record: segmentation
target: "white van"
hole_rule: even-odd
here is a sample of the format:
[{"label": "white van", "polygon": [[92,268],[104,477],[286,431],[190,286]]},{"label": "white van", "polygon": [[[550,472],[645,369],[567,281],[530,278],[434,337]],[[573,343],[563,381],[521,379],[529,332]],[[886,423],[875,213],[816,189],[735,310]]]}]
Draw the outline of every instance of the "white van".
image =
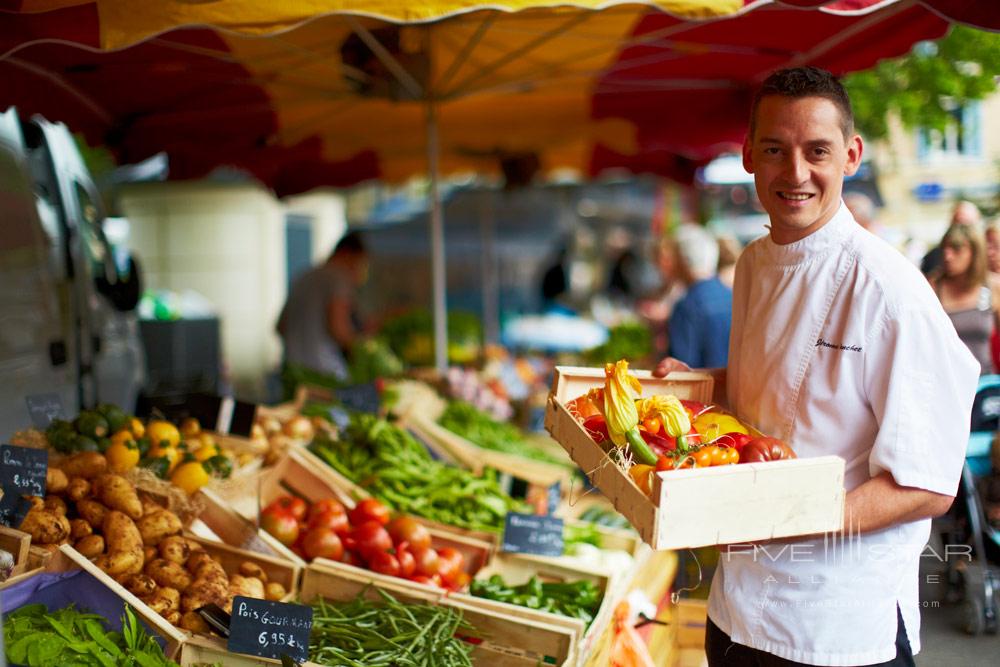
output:
[{"label": "white van", "polygon": [[138,271],[133,261],[117,262],[102,228],[104,213],[96,188],[66,126],[37,117],[22,121],[13,107],[0,115],[0,440],[6,441],[14,432],[32,425],[26,399],[51,394],[59,395],[65,416],[72,418],[82,408],[112,402],[131,412],[144,378],[144,358],[135,311],[141,291]]}]

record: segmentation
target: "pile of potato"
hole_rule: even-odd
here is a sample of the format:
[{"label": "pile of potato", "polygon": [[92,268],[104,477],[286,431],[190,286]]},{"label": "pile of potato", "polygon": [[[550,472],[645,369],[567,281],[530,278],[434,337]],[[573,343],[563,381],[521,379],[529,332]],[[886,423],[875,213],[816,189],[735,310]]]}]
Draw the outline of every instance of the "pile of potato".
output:
[{"label": "pile of potato", "polygon": [[61,544],[69,544],[173,624],[194,632],[207,632],[208,628],[194,610],[212,602],[230,612],[234,595],[273,600],[284,598],[286,591],[280,583],[269,581],[259,566],[250,561],[242,563],[237,574],[228,575],[220,562],[207,552],[201,544],[180,535],[183,526],[176,514],[149,500],[141,500],[133,484],[120,475],[109,472],[106,458],[97,452],[80,452],[49,468],[46,498],[32,498],[33,505],[20,528],[32,536],[32,544],[54,550]]},{"label": "pile of potato", "polygon": [[272,465],[286,453],[291,446],[307,446],[318,433],[324,433],[331,437],[336,437],[336,429],[329,421],[320,417],[307,417],[300,414],[286,415],[267,414],[259,409],[250,438],[255,442],[268,447],[264,462],[265,467]]}]

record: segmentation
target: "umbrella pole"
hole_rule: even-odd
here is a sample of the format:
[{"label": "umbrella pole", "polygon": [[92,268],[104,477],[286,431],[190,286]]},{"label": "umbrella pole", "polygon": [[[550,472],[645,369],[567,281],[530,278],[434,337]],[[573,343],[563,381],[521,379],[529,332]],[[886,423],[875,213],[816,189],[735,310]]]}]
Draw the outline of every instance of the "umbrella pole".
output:
[{"label": "umbrella pole", "polygon": [[442,209],[439,190],[439,151],[437,117],[434,101],[430,99],[427,105],[427,154],[430,185],[431,213],[430,217],[433,307],[435,368],[442,377],[447,370],[448,360],[445,266],[445,259]]}]

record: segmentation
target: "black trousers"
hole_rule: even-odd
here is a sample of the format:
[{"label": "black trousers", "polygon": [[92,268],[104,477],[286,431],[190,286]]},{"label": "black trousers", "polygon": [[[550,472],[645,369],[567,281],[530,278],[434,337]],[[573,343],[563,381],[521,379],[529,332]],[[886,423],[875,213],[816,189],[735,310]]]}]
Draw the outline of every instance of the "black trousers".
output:
[{"label": "black trousers", "polygon": [[[709,667],[793,667],[805,664],[785,659],[756,649],[732,642],[729,636],[708,618],[705,645]],[[907,638],[901,615],[897,606],[897,615],[896,658],[870,667],[914,667],[914,661],[910,645]]]}]

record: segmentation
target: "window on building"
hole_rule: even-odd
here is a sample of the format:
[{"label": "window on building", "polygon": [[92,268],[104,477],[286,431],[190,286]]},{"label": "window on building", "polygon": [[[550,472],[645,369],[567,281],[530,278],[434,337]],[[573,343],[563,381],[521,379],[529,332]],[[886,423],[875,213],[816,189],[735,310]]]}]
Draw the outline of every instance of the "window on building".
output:
[{"label": "window on building", "polygon": [[965,105],[957,107],[950,112],[952,119],[944,130],[925,128],[921,128],[917,131],[918,147],[918,158],[925,163],[945,159],[982,157],[981,124],[981,110],[979,102],[970,102]]}]

